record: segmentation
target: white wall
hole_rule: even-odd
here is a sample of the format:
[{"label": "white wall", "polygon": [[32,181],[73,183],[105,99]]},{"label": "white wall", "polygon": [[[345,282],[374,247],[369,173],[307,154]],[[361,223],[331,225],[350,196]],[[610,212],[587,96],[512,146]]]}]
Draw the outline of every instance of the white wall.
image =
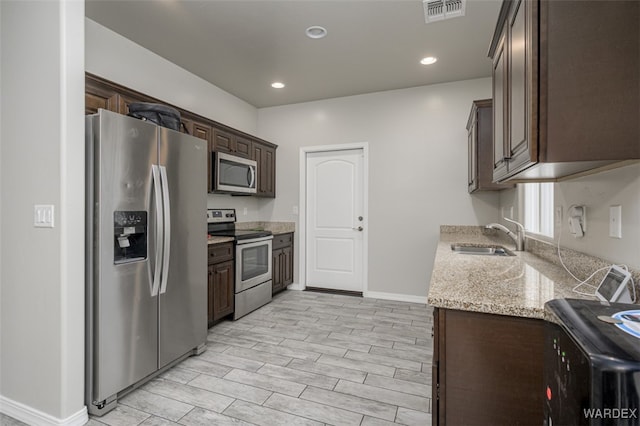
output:
[{"label": "white wall", "polygon": [[[0,2],[1,99],[0,200],[2,205],[0,255],[2,266],[0,273],[1,291],[0,410],[31,424],[83,424],[87,419],[84,400],[84,263],[82,254],[84,245],[84,82],[84,3],[75,1],[4,1]],[[55,227],[51,229],[33,228],[33,204],[53,204],[55,209]]]},{"label": "white wall", "polygon": [[193,112],[251,134],[256,133],[257,111],[253,106],[207,82],[182,68],[86,17],[85,24],[86,71]]},{"label": "white wall", "polygon": [[[626,264],[635,269],[640,269],[640,163],[573,180],[554,184],[554,200],[555,206],[563,206],[564,218],[562,229],[561,245],[588,254],[613,262]],[[574,204],[586,205],[587,223],[587,231],[584,237],[577,239],[569,235],[566,217],[567,209]],[[622,239],[613,238],[609,237],[609,208],[613,205],[622,205]]]},{"label": "white wall", "polygon": [[[86,17],[85,22],[85,49],[86,71],[135,90],[245,132],[255,135],[257,130],[257,108],[209,83],[169,61]],[[254,221],[262,219],[260,215],[260,206],[267,201],[253,197],[232,197],[228,195],[208,195],[208,208],[237,208],[238,221]],[[243,214],[245,207],[248,214]]]},{"label": "white wall", "polygon": [[491,79],[473,80],[377,93],[269,108],[259,109],[259,136],[279,144],[277,155],[277,198],[261,206],[262,215],[277,220],[298,222],[299,218],[291,212],[294,206],[299,206],[299,147],[360,142],[369,142],[369,291],[414,296],[426,297],[441,224],[478,225],[498,220],[499,193],[467,194],[467,135],[465,127],[473,100],[491,97]]},{"label": "white wall", "polygon": [[[563,213],[563,219],[561,225],[556,221],[554,228],[555,242],[561,233],[561,246],[565,247],[615,263],[624,264],[635,269],[640,269],[640,164],[636,164],[554,184],[554,209],[561,206]],[[568,231],[567,209],[574,204],[586,206],[587,218],[587,232],[583,238],[574,238]],[[622,239],[609,237],[609,206],[622,205]],[[519,212],[518,199],[520,188],[501,192],[500,205],[505,208],[514,206],[514,217],[524,220]]]}]

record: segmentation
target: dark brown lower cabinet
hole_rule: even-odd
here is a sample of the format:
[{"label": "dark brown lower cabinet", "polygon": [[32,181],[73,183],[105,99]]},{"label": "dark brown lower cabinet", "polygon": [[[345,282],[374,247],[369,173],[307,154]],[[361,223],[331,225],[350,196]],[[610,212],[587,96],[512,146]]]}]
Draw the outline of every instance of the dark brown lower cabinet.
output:
[{"label": "dark brown lower cabinet", "polygon": [[211,327],[217,321],[234,312],[234,274],[233,243],[216,244],[209,245],[208,250],[208,257],[209,261],[208,270],[208,327]]},{"label": "dark brown lower cabinet", "polygon": [[272,293],[275,294],[285,289],[287,285],[291,284],[293,281],[293,233],[288,233],[274,236],[273,245],[273,252],[272,256],[273,260],[272,269],[272,284],[273,286]]},{"label": "dark brown lower cabinet", "polygon": [[434,339],[432,424],[437,425],[541,425],[543,417],[543,320],[445,309],[434,308]]}]

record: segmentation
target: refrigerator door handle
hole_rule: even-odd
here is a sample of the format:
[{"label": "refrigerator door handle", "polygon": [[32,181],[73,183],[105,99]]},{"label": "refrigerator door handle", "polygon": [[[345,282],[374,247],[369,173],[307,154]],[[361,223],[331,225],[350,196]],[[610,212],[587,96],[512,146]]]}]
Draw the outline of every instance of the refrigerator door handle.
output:
[{"label": "refrigerator door handle", "polygon": [[159,291],[162,267],[162,242],[164,238],[163,211],[162,205],[161,182],[159,167],[158,165],[152,165],[152,179],[155,199],[156,221],[156,232],[155,255],[155,264],[151,292],[151,297],[157,296]]},{"label": "refrigerator door handle", "polygon": [[171,228],[170,211],[170,205],[168,181],[167,172],[165,166],[159,166],[162,184],[164,210],[164,234],[162,272],[161,279],[160,294],[165,294],[167,285],[169,267],[170,253]]}]

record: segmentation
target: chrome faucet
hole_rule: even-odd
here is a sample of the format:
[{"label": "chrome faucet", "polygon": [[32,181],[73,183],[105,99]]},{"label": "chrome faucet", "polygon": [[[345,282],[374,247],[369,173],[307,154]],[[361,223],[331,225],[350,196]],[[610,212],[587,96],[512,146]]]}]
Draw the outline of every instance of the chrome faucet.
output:
[{"label": "chrome faucet", "polygon": [[524,251],[525,230],[522,224],[506,217],[502,219],[507,221],[516,225],[516,232],[515,234],[502,224],[496,223],[491,223],[485,226],[486,229],[495,229],[500,230],[506,233],[510,237],[514,240],[516,246],[515,251]]}]

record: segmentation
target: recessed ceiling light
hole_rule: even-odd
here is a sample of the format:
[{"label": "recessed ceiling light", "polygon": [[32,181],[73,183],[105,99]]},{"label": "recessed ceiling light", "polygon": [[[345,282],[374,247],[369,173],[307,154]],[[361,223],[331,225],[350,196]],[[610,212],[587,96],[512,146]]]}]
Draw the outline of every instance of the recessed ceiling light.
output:
[{"label": "recessed ceiling light", "polygon": [[420,63],[424,65],[430,65],[435,63],[436,61],[437,63],[437,58],[435,57],[433,57],[429,56],[431,57],[426,57],[421,60]]},{"label": "recessed ceiling light", "polygon": [[279,89],[286,87],[285,86],[285,84],[281,82],[275,82],[270,85],[274,88]]},{"label": "recessed ceiling light", "polygon": [[312,26],[308,28],[307,28],[305,32],[308,37],[314,39],[319,39],[325,37],[327,34],[327,30],[324,28],[320,26]]}]

